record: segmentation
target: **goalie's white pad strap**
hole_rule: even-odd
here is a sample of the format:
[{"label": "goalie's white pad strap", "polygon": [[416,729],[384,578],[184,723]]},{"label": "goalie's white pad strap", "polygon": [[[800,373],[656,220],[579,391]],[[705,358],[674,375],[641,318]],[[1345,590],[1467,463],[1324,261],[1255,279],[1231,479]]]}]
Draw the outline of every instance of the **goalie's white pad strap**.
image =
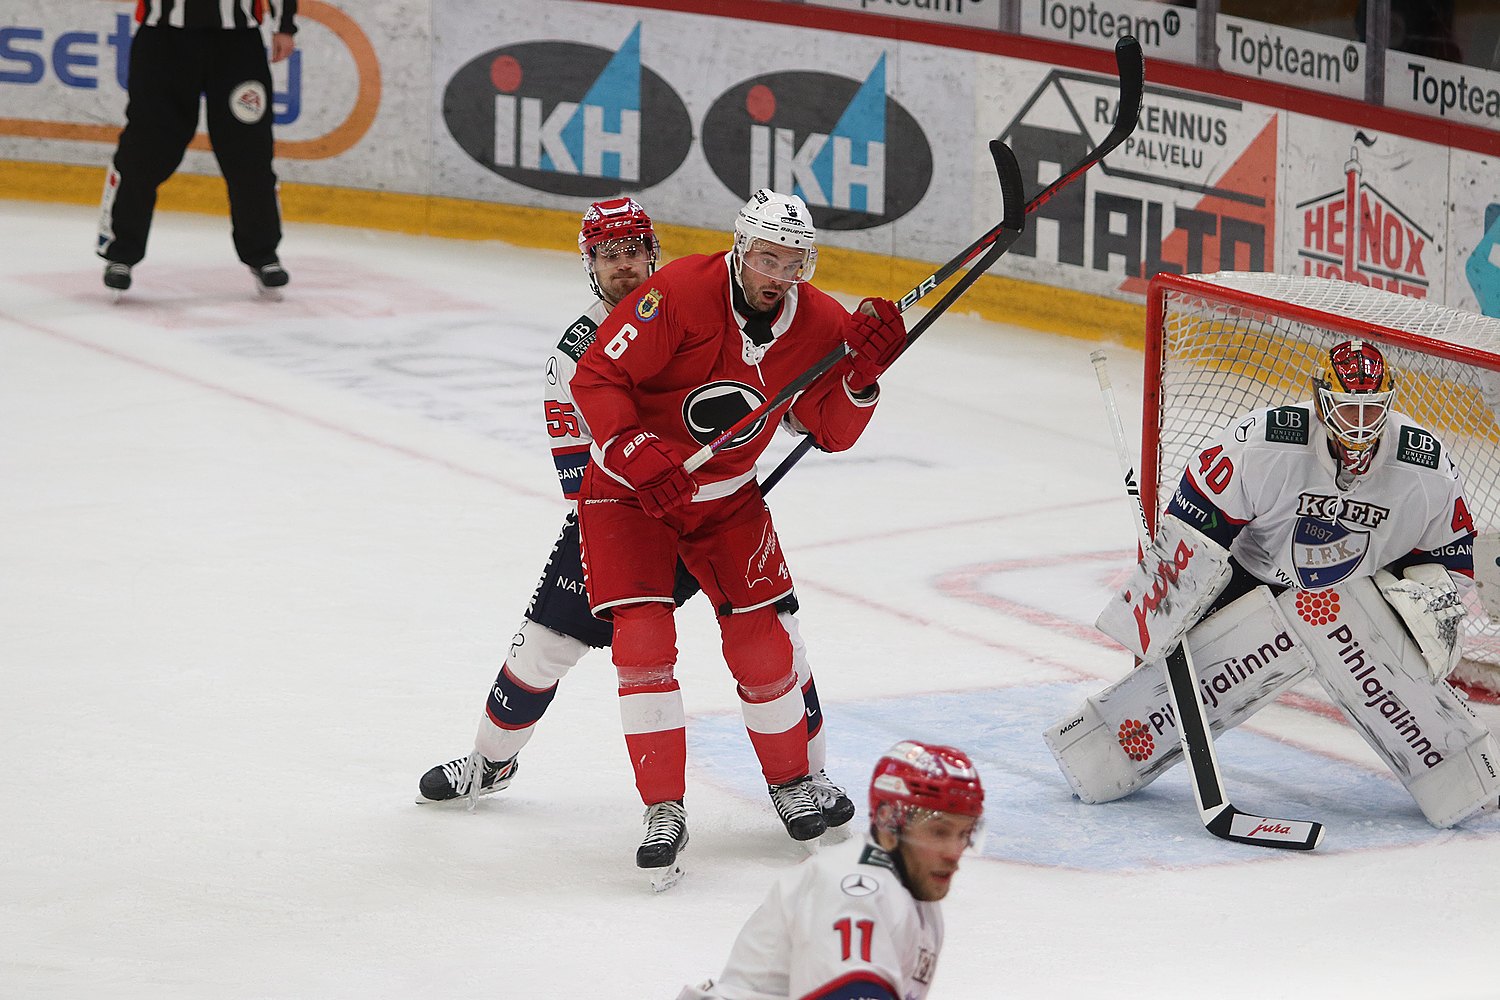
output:
[{"label": "goalie's white pad strap", "polygon": [[1377,571],[1374,576],[1375,584],[1386,601],[1399,615],[1420,650],[1431,680],[1435,682],[1446,679],[1462,656],[1459,627],[1466,612],[1457,588],[1446,569],[1437,564],[1421,564],[1407,568],[1401,581],[1384,569]]},{"label": "goalie's white pad strap", "polygon": [[[1043,736],[1075,794],[1087,803],[1113,801],[1143,786],[1181,759],[1180,732],[1168,693],[1164,670],[1159,663],[1146,664],[1086,701],[1082,708],[1047,729]],[[1188,632],[1187,641],[1196,663],[1202,697],[1212,732],[1218,733],[1238,725],[1305,675],[1312,665],[1267,588],[1260,586],[1221,609]]]},{"label": "goalie's white pad strap", "polygon": [[1109,602],[1096,621],[1097,627],[1146,662],[1162,659],[1188,629],[1194,626],[1227,585],[1232,571],[1227,551],[1177,517],[1163,517],[1151,550],[1147,551],[1121,591]]},{"label": "goalie's white pad strap", "polygon": [[1496,742],[1449,685],[1430,681],[1420,652],[1370,578],[1360,578],[1323,591],[1287,591],[1277,598],[1289,622],[1314,659],[1314,674],[1352,724],[1403,783],[1431,824],[1446,829],[1500,797]]}]

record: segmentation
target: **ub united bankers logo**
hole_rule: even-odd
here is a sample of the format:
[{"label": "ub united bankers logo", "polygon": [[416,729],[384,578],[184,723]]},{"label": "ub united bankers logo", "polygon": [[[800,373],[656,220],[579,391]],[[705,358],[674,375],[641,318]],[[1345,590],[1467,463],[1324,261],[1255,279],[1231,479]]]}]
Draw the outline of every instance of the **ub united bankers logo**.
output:
[{"label": "ub united bankers logo", "polygon": [[767,74],[743,81],[718,98],[704,117],[702,141],[705,156],[718,179],[744,199],[760,188],[799,195],[807,204],[817,227],[839,230],[867,229],[893,221],[911,211],[924,197],[933,175],[932,153],[925,135],[913,116],[886,93],[886,58],[883,53],[863,82],[822,72],[789,71]]},{"label": "ub united bankers logo", "polygon": [[[765,401],[765,397],[752,387],[743,383],[725,380],[707,384],[689,393],[683,404],[683,417],[686,428],[699,444],[706,445]],[[751,440],[766,426],[766,418],[762,417],[730,439],[723,450],[737,448]]]},{"label": "ub united bankers logo", "polygon": [[692,139],[692,125],[683,101],[662,78],[640,63],[641,28],[638,23],[617,52],[563,40],[527,42],[488,51],[460,68],[445,87],[442,110],[444,121],[458,145],[484,168],[533,189],[559,194],[595,197],[653,186],[675,172],[687,155]]}]

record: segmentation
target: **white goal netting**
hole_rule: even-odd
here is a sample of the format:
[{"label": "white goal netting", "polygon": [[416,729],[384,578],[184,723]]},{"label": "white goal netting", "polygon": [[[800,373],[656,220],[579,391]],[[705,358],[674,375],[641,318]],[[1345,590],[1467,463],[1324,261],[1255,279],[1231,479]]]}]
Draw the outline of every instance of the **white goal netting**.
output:
[{"label": "white goal netting", "polygon": [[[1206,439],[1248,410],[1311,399],[1313,375],[1324,351],[1342,340],[1360,336],[1381,346],[1397,379],[1395,407],[1437,432],[1464,477],[1470,510],[1480,537],[1500,532],[1500,320],[1340,280],[1276,274],[1223,272],[1191,276],[1161,275],[1154,279],[1149,299],[1146,353],[1146,418],[1143,433],[1143,498],[1160,515],[1187,461],[1200,450]],[[1487,617],[1476,594],[1471,596],[1465,648],[1465,681],[1500,691],[1500,656],[1500,613]]]}]

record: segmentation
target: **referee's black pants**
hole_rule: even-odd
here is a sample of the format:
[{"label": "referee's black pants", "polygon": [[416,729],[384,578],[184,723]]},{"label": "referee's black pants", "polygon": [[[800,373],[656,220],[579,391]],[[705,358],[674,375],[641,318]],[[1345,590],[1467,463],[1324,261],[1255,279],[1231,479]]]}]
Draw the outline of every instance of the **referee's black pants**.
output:
[{"label": "referee's black pants", "polygon": [[134,265],[144,258],[158,187],[175,172],[198,125],[200,96],[206,97],[208,135],[227,186],[235,247],[240,260],[254,268],[275,259],[281,231],[276,177],[272,168],[273,147],[270,69],[259,29],[186,29],[140,26],[131,45],[126,121],[105,187],[97,252],[104,259]]}]

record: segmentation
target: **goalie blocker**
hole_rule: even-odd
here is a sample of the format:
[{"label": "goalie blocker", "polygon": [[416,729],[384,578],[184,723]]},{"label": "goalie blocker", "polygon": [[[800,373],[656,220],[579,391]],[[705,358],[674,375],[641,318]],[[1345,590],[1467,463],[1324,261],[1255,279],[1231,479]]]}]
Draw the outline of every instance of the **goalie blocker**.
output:
[{"label": "goalie blocker", "polygon": [[[1403,783],[1431,825],[1446,829],[1497,801],[1500,796],[1496,741],[1447,684],[1430,680],[1428,663],[1372,580],[1363,577],[1323,591],[1288,590],[1273,598],[1267,587],[1257,587],[1188,631],[1186,640],[1199,666],[1201,697],[1215,734],[1238,725],[1311,671],[1354,726]],[[1087,803],[1110,802],[1143,787],[1181,758],[1179,734],[1159,663],[1139,668],[1085,702],[1081,709],[1047,729],[1043,736],[1075,794]]]}]

